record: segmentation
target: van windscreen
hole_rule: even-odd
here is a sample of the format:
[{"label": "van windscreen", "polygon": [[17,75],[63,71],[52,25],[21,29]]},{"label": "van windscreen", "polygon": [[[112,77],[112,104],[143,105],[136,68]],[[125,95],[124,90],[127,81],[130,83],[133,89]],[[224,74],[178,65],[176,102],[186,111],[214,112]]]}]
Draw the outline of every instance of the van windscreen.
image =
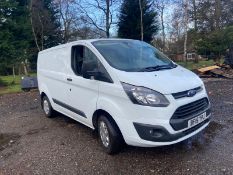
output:
[{"label": "van windscreen", "polygon": [[94,46],[112,67],[116,68],[116,69],[125,71],[129,72],[152,71],[154,71],[164,69],[170,69],[176,67],[176,65],[166,56],[158,50],[152,46],[144,42],[135,40],[99,40],[101,41],[97,41],[91,42]]}]

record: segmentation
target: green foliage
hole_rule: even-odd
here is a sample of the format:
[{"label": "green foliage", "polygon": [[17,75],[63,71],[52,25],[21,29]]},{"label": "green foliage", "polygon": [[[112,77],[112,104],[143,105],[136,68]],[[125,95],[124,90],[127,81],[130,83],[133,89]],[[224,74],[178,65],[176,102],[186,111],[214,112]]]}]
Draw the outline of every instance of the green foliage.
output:
[{"label": "green foliage", "polygon": [[8,68],[8,65],[12,63],[12,60],[10,60],[14,57],[15,53],[15,49],[13,45],[11,42],[13,38],[13,33],[9,30],[14,27],[14,22],[12,17],[11,16],[12,11],[13,11],[16,9],[17,3],[11,0],[9,1],[5,0],[0,3],[0,71],[5,71],[1,68],[4,67]]},{"label": "green foliage", "polygon": [[227,49],[233,44],[233,26],[229,26],[221,30],[217,30],[209,33],[209,34],[204,36],[202,35],[198,36],[200,37],[196,42],[197,49],[199,53],[204,55],[205,53],[216,55],[214,56],[219,58],[219,57],[224,54]]},{"label": "green foliage", "polygon": [[0,17],[1,15],[0,27],[0,73],[8,73],[9,69],[14,65],[26,59],[29,51],[28,52],[29,43],[31,38],[31,34],[30,25],[28,21],[28,12],[26,7],[27,5],[27,1],[25,0],[2,0],[1,4],[0,5]]},{"label": "green foliage", "polygon": [[51,27],[47,32],[46,36],[47,38],[45,44],[45,48],[48,48],[61,44],[62,42],[61,25],[59,19],[59,12],[57,8],[52,4],[53,0],[44,0],[44,10],[45,8],[48,12],[48,16],[49,20],[51,23]]},{"label": "green foliage", "polygon": [[[31,1],[25,0],[1,0],[0,3],[0,75],[5,75],[12,74],[12,66],[16,67],[26,60],[30,62],[31,67],[35,70],[36,66],[37,56],[38,50],[35,44],[34,37],[33,38],[32,28],[30,20],[30,15],[29,6]],[[33,2],[38,3],[34,5],[37,10],[35,16],[41,15],[42,19],[44,23],[44,29],[39,28],[38,30],[43,32],[43,37],[42,37],[44,41],[43,48],[47,48],[52,47],[61,43],[61,36],[59,19],[58,15],[58,11],[53,4],[53,0],[33,0]],[[37,9],[39,2],[42,4],[41,9]],[[39,21],[35,21],[36,26],[41,26]]]},{"label": "green foliage", "polygon": [[[189,0],[189,27],[191,27],[188,33],[187,52],[198,52],[199,54],[214,58],[218,58],[223,56],[225,51],[229,46],[232,42],[232,31],[233,21],[233,1],[231,0]],[[184,33],[182,32],[183,18],[184,16],[182,6],[182,1],[178,1],[178,6],[173,15],[172,20],[172,28],[171,33],[175,39],[169,43],[169,53],[182,53],[184,49]]]},{"label": "green foliage", "polygon": [[[140,40],[141,39],[140,14],[140,10],[139,1],[137,0],[124,0],[121,7],[119,20],[118,27],[119,27],[118,32],[118,36],[124,38],[136,39]],[[153,35],[155,35],[158,31],[157,13],[152,9],[151,5],[148,0],[142,0],[143,14],[143,19],[144,37],[144,41],[149,42],[152,40]]]},{"label": "green foliage", "polygon": [[[54,0],[31,0],[32,4],[31,5],[31,11],[30,15],[32,19],[33,29],[34,29],[38,45],[40,50],[46,49],[60,44],[62,41],[61,31],[61,27],[59,19],[59,14],[58,7],[54,5]],[[33,39],[30,44],[30,48],[31,54],[28,59],[32,70],[36,70],[36,65],[37,59],[38,49],[35,43],[35,37],[33,34]]]},{"label": "green foliage", "polygon": [[213,31],[217,29],[221,29],[227,26],[232,25],[233,25],[233,1],[231,0],[206,0],[198,1],[196,0],[197,6],[197,20],[197,26],[199,31],[203,31],[208,32]]},{"label": "green foliage", "polygon": [[[61,29],[61,27],[59,19],[59,12],[56,6],[54,5],[53,0],[32,0],[32,10],[31,14],[33,22],[33,26],[38,39],[38,44],[41,45],[43,44],[40,49],[44,49],[52,47],[57,45],[62,42]],[[44,41],[43,42],[43,43],[40,42]]]}]

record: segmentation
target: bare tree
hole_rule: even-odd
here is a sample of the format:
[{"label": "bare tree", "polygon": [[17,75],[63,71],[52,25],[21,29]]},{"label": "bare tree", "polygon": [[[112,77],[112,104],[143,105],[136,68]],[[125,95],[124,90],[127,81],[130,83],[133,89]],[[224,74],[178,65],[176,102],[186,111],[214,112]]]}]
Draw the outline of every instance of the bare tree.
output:
[{"label": "bare tree", "polygon": [[[173,10],[171,13],[171,17],[168,23],[167,30],[167,38],[168,52],[170,52],[172,54],[179,54],[184,52],[184,46],[185,30],[185,13],[183,9],[184,5],[183,0],[178,0],[175,2],[171,2],[173,9]],[[186,44],[187,46],[187,42],[186,40]],[[183,56],[184,58],[184,55]]]},{"label": "bare tree", "polygon": [[[116,24],[114,17],[115,13],[117,12],[118,4],[121,1],[113,0],[94,0],[90,2],[89,0],[81,0],[81,1],[79,4],[80,9],[84,16],[85,15],[87,17],[85,22],[87,22],[95,27],[99,30],[105,33],[106,37],[109,38],[110,36],[110,30],[112,26],[112,25]],[[98,19],[95,14],[99,12]]]},{"label": "bare tree", "polygon": [[63,43],[65,43],[79,39],[85,39],[92,38],[103,37],[103,33],[105,33],[104,31],[97,29],[97,31],[95,26],[91,25],[89,13],[84,13],[86,9],[82,8],[84,3],[80,0],[55,0],[55,6],[56,4],[58,11],[59,9],[60,22],[62,29]]},{"label": "bare tree", "polygon": [[80,14],[78,10],[77,4],[75,0],[55,0],[55,3],[56,5],[59,10],[60,19],[60,23],[62,27],[63,44],[64,43],[66,43],[71,40],[71,39],[73,35],[76,31],[79,26],[76,24],[79,22],[80,18]]},{"label": "bare tree", "polygon": [[159,14],[161,23],[162,35],[162,50],[166,49],[165,48],[166,36],[165,31],[164,16],[166,5],[169,5],[169,0],[154,0],[153,3]]},{"label": "bare tree", "polygon": [[184,29],[183,16],[183,12],[179,10],[178,11],[176,7],[174,11],[172,14],[172,18],[170,19],[169,28],[168,26],[169,30],[169,36],[170,34],[169,38],[174,42],[178,42],[177,41],[182,39]]}]

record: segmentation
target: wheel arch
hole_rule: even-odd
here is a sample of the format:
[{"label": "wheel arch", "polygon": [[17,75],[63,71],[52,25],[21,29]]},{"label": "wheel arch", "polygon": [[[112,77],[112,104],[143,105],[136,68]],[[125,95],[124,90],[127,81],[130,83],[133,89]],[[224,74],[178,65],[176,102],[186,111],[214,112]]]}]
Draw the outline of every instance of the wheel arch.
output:
[{"label": "wheel arch", "polygon": [[47,96],[53,108],[54,105],[51,95],[45,83],[40,83],[39,86],[40,84],[39,89],[39,91],[41,100],[42,102],[43,97],[46,96]]},{"label": "wheel arch", "polygon": [[45,92],[41,92],[40,94],[40,98],[43,99],[44,96],[47,96]]},{"label": "wheel arch", "polygon": [[124,141],[124,138],[120,129],[117,123],[114,119],[110,113],[105,110],[101,109],[97,109],[94,113],[92,119],[92,123],[95,130],[97,130],[98,124],[98,120],[101,115],[103,115],[107,117],[111,123],[112,124],[117,128],[119,132],[123,139]]},{"label": "wheel arch", "polygon": [[46,96],[49,100],[50,103],[53,109],[53,103],[52,98],[50,98],[48,94],[46,92],[42,91],[40,93],[40,97],[41,107],[43,104],[42,105],[43,101],[43,98]]},{"label": "wheel arch", "polygon": [[43,104],[43,99],[46,95],[47,96],[45,92],[41,92],[40,94],[40,98],[41,106],[43,105],[42,102]]}]

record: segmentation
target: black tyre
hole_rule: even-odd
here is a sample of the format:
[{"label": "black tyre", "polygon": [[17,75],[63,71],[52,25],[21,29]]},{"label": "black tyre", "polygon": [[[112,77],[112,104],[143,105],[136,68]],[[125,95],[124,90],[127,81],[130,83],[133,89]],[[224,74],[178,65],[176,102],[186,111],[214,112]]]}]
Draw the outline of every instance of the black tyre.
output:
[{"label": "black tyre", "polygon": [[124,141],[119,129],[118,128],[114,121],[113,121],[109,118],[103,115],[99,117],[98,122],[98,132],[100,140],[105,151],[109,154],[115,154],[119,152],[123,147],[124,143]]},{"label": "black tyre", "polygon": [[46,116],[46,117],[51,118],[53,117],[54,111],[49,100],[47,96],[44,96],[42,99],[42,108]]}]

